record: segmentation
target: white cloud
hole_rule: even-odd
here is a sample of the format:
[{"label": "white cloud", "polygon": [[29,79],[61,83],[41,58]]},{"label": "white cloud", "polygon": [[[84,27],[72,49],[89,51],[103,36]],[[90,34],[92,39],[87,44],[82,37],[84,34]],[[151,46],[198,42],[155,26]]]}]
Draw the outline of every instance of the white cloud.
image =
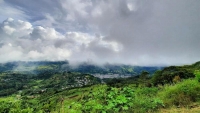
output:
[{"label": "white cloud", "polygon": [[67,11],[67,18],[65,19],[72,21],[76,21],[76,19],[80,19],[76,17],[78,16],[82,18],[87,18],[88,15],[89,17],[87,10],[87,8],[91,6],[92,4],[93,3],[89,0],[84,1],[80,0],[72,0],[74,1],[68,0],[61,0],[62,6],[63,9]]},{"label": "white cloud", "polygon": [[99,38],[95,46],[97,46],[97,45],[101,47],[103,47],[107,49],[109,49],[113,51],[118,52],[121,50],[122,50],[122,45],[121,45],[118,43],[114,41],[109,41],[109,42],[102,39],[104,38]]},{"label": "white cloud", "polygon": [[15,21],[14,19],[10,18],[6,20],[1,24],[1,26],[0,31],[3,38],[1,43],[0,50],[0,54],[1,61],[26,60],[78,60],[80,59],[76,57],[77,54],[82,55],[83,55],[81,59],[81,60],[86,59],[87,59],[92,56],[85,55],[89,53],[97,58],[99,57],[96,54],[97,51],[94,49],[89,49],[96,45],[92,44],[95,40],[95,44],[97,44],[100,49],[102,48],[111,51],[116,52],[120,51],[119,46],[118,48],[119,43],[112,41],[107,41],[103,39],[98,40],[97,41],[98,37],[91,35],[87,33],[77,32],[67,32],[64,34],[62,34],[58,32],[53,28],[38,26],[34,27],[28,22],[23,21],[19,20]]},{"label": "white cloud", "polygon": [[13,47],[11,43],[4,45],[0,48],[0,56],[1,62],[6,62],[11,61],[22,60],[23,58],[22,48],[20,47]]},{"label": "white cloud", "polygon": [[137,9],[135,5],[136,4],[128,3],[127,2],[127,6],[130,11],[136,11]]},{"label": "white cloud", "polygon": [[15,29],[11,27],[6,25],[7,26],[3,26],[3,29],[5,33],[11,35],[15,30]]},{"label": "white cloud", "polygon": [[17,38],[17,37],[21,37],[25,35],[29,35],[33,28],[32,27],[31,23],[19,20],[18,21],[14,21],[14,20],[13,18],[9,18],[4,21],[2,23],[1,27],[3,31],[4,32],[6,33],[8,37]]},{"label": "white cloud", "polygon": [[27,55],[30,60],[34,60],[35,58],[35,60],[40,59],[43,57],[43,54],[38,52],[39,51],[33,50],[32,50],[27,54],[29,55]]},{"label": "white cloud", "polygon": [[80,46],[81,45],[89,46],[88,45],[89,43],[94,40],[95,37],[90,35],[86,33],[76,32],[67,32],[65,36],[67,41],[70,41]]}]

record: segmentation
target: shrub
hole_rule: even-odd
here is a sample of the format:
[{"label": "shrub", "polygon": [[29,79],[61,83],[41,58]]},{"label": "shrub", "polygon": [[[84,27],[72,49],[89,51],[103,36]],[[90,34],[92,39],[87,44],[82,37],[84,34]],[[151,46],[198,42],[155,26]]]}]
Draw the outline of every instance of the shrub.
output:
[{"label": "shrub", "polygon": [[155,97],[158,91],[158,88],[147,88],[149,87],[139,88],[127,86],[118,88],[114,87],[105,87],[99,86],[98,89],[93,89],[90,93],[86,95],[81,99],[77,101],[72,102],[70,105],[70,109],[68,109],[68,112],[109,112],[107,113],[114,112],[120,112],[124,113],[131,112],[138,112],[140,113],[151,112],[156,110],[160,107],[164,106],[164,105],[161,99]]},{"label": "shrub", "polygon": [[200,71],[198,70],[197,70],[194,72],[195,76],[195,77],[198,81],[199,83],[200,81]]},{"label": "shrub", "polygon": [[[188,70],[185,69],[172,66],[170,67],[168,67],[164,69],[161,71],[156,71],[153,75],[151,80],[154,85],[163,84],[161,85],[168,84],[172,84],[174,81],[173,81],[176,76],[176,79],[178,80],[180,77],[181,81],[182,79],[186,79],[195,77],[193,73],[192,73]],[[178,75],[179,77],[178,79]],[[176,81],[175,79],[176,83],[177,81]]]},{"label": "shrub", "polygon": [[158,91],[158,88],[152,87],[153,88],[144,87],[142,88],[137,88],[135,91],[135,97],[132,101],[132,104],[134,105],[132,105],[130,110],[132,110],[131,112],[141,113],[152,112],[156,112],[154,111],[161,107],[164,107],[163,101],[159,98],[155,97]]},{"label": "shrub", "polygon": [[158,94],[162,100],[163,100],[165,105],[168,106],[174,105],[177,106],[187,106],[192,102],[194,102],[200,99],[200,85],[196,80],[192,79],[188,79],[181,82],[180,82],[175,85],[165,85],[164,89]]},{"label": "shrub", "polygon": [[173,82],[176,83],[180,81],[181,79],[178,75],[173,78]]}]

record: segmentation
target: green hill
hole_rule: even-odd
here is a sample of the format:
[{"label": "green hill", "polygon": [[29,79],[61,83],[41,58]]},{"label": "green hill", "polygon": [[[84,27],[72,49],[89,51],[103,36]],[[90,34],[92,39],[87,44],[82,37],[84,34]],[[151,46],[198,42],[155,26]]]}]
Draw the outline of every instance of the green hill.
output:
[{"label": "green hill", "polygon": [[[20,113],[32,113],[39,112],[44,113],[48,112],[55,113],[86,113],[90,112],[95,113],[110,113],[114,112],[125,113],[135,113],[158,112],[162,113],[165,112],[182,112],[187,111],[188,113],[199,112],[200,110],[200,70],[200,62],[191,65],[166,67],[161,70],[158,70],[153,74],[143,70],[138,76],[133,76],[129,78],[122,78],[106,79],[102,84],[102,80],[91,75],[78,72],[64,71],[60,71],[62,66],[58,66],[58,64],[53,64],[49,63],[48,65],[43,63],[34,68],[34,72],[29,64],[25,66],[32,71],[11,71],[13,70],[2,71],[0,75],[0,112],[5,113],[11,113],[15,112]],[[116,71],[118,68],[116,65]]]}]

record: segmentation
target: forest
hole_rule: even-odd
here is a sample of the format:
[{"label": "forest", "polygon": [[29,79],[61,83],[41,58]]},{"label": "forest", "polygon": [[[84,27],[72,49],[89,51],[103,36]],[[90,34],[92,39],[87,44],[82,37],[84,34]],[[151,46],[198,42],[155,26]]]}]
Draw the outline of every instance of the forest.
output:
[{"label": "forest", "polygon": [[[96,64],[82,63],[75,67],[70,65],[68,61],[47,61],[27,62],[20,61],[16,62],[0,63],[0,112],[3,113],[90,113],[148,113],[152,113],[156,112],[161,113],[172,113],[177,112],[198,113],[200,110],[200,62],[197,62],[191,65],[160,67],[148,67],[125,65],[106,64],[102,66],[94,65]],[[115,74],[126,75],[129,77],[105,78],[94,77],[93,74],[107,74],[111,75]]]}]

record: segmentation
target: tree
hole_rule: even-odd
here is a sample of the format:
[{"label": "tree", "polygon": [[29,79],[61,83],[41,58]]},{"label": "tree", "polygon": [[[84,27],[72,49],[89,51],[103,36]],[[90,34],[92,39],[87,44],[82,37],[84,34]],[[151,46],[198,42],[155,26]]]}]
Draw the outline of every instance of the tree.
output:
[{"label": "tree", "polygon": [[147,79],[149,76],[149,72],[145,71],[142,71],[139,77],[141,79]]},{"label": "tree", "polygon": [[160,70],[156,71],[153,75],[151,79],[152,83],[155,85],[159,84],[161,81],[160,82],[161,78],[162,72],[163,71]]}]

